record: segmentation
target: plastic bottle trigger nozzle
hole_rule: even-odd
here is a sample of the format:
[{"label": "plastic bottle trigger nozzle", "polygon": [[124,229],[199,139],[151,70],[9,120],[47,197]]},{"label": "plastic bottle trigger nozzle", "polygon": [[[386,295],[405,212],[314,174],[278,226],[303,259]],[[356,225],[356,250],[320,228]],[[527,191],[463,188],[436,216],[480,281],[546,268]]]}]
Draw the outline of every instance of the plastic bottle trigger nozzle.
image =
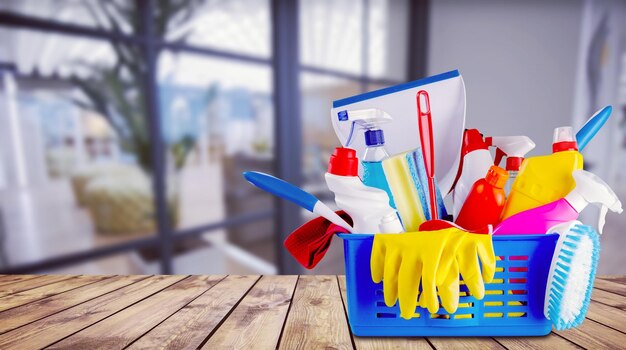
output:
[{"label": "plastic bottle trigger nozzle", "polygon": [[589,204],[596,204],[600,206],[600,212],[598,222],[598,231],[601,235],[605,222],[605,217],[609,209],[613,212],[620,213],[623,211],[621,202],[613,190],[598,176],[590,172],[583,170],[577,170],[572,173],[576,186],[565,198],[570,205],[579,213]]}]

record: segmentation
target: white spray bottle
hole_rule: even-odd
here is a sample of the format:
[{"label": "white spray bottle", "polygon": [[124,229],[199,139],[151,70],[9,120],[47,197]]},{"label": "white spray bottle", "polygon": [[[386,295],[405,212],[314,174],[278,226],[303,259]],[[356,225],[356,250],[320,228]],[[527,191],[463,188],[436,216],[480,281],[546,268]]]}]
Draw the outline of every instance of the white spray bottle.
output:
[{"label": "white spray bottle", "polygon": [[458,178],[454,186],[453,199],[453,217],[457,218],[463,205],[475,182],[485,177],[490,168],[493,164],[493,160],[488,149],[488,145],[484,142],[482,134],[476,129],[465,129],[462,151],[462,158],[460,166]]},{"label": "white spray bottle", "polygon": [[528,136],[495,136],[485,138],[485,141],[489,146],[493,146],[497,148],[494,162],[495,166],[499,164],[502,157],[506,154],[506,165],[505,169],[509,172],[509,177],[504,188],[506,194],[510,193],[512,185],[516,178],[525,155],[536,147],[535,143]]},{"label": "white spray bottle", "polygon": [[353,233],[399,233],[404,231],[397,214],[396,210],[389,206],[389,198],[385,191],[364,185],[358,176],[358,160],[355,150],[338,146],[330,159],[328,171],[325,175],[326,182],[329,188],[335,195],[335,201],[338,207],[346,211],[353,221]]},{"label": "white spray bottle", "polygon": [[572,174],[577,186],[564,197],[551,203],[515,214],[502,221],[494,230],[494,235],[519,234],[523,233],[532,234],[548,233],[551,228],[559,224],[577,219],[580,212],[590,204],[599,204],[601,208],[598,225],[598,232],[602,233],[605,221],[605,217],[608,210],[618,213],[623,211],[621,203],[617,196],[609,186],[597,176],[585,170],[575,170]]},{"label": "white spray bottle", "polygon": [[351,123],[351,128],[344,147],[349,147],[354,139],[357,128],[364,131],[364,140],[366,147],[365,152],[360,157],[363,170],[362,181],[365,185],[383,190],[388,194],[390,207],[396,208],[393,197],[382,167],[382,161],[390,157],[385,148],[385,142],[384,133],[380,125],[391,122],[393,118],[387,113],[378,109],[362,109],[360,110],[350,110],[339,112],[338,117],[340,122],[347,122]]}]

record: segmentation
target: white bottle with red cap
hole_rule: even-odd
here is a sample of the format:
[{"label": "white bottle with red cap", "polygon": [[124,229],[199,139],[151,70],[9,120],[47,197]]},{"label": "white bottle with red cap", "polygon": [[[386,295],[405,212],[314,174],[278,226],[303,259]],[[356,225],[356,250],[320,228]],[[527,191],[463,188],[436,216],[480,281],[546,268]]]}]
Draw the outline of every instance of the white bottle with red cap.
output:
[{"label": "white bottle with red cap", "polygon": [[509,172],[509,177],[505,186],[504,189],[507,194],[511,192],[512,185],[517,177],[518,172],[526,154],[535,148],[535,144],[528,136],[496,136],[485,138],[485,141],[489,146],[493,146],[497,148],[495,160],[494,161],[495,165],[499,165],[502,156],[506,156],[506,165],[505,169]]},{"label": "white bottle with red cap", "polygon": [[389,206],[389,197],[385,191],[364,185],[358,175],[359,162],[355,150],[338,146],[330,159],[328,171],[325,175],[326,182],[329,188],[335,195],[336,205],[347,213],[353,220],[353,233],[398,233],[403,232],[403,228],[397,216],[396,210]]},{"label": "white bottle with red cap", "polygon": [[460,174],[454,186],[453,199],[453,217],[457,218],[465,201],[471,190],[475,182],[485,177],[493,163],[493,159],[483,138],[483,135],[476,129],[465,129],[462,151],[462,159],[460,169]]}]

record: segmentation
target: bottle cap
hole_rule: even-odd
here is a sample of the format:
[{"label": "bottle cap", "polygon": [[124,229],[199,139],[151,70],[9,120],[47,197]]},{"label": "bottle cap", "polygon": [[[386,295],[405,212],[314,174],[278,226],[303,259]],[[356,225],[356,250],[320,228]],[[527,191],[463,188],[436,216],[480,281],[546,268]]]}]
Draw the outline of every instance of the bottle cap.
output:
[{"label": "bottle cap", "polygon": [[464,134],[463,147],[463,152],[462,157],[471,152],[477,150],[482,149],[487,150],[489,146],[485,142],[481,133],[476,129],[466,129]]},{"label": "bottle cap", "polygon": [[503,188],[507,181],[509,176],[508,172],[504,169],[498,166],[492,165],[486,175],[485,180],[491,185],[497,188]]},{"label": "bottle cap", "polygon": [[368,146],[373,146],[382,145],[385,143],[383,130],[379,129],[375,130],[369,130],[365,131],[365,144]]},{"label": "bottle cap", "polygon": [[358,176],[358,170],[359,162],[354,149],[342,147],[337,147],[332,155],[331,155],[328,168],[328,173],[341,176]]},{"label": "bottle cap", "polygon": [[566,126],[564,127],[559,127],[555,128],[553,136],[553,143],[552,147],[553,149],[553,153],[557,152],[566,151],[577,151],[578,149],[576,140],[574,134],[572,126]]},{"label": "bottle cap", "polygon": [[507,157],[506,162],[506,170],[509,171],[519,171],[519,170],[524,159],[523,157]]}]

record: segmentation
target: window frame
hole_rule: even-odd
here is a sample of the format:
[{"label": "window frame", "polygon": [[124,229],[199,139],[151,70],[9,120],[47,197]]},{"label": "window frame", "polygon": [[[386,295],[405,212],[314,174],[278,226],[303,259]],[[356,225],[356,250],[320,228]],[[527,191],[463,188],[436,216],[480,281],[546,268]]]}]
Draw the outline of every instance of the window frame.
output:
[{"label": "window frame", "polygon": [[[146,248],[160,248],[160,273],[173,274],[173,244],[187,238],[273,218],[276,223],[275,243],[279,273],[301,273],[299,266],[281,245],[287,234],[300,224],[299,208],[277,199],[273,208],[235,216],[216,222],[211,222],[189,228],[177,229],[171,227],[167,213],[165,157],[160,118],[156,64],[159,53],[163,50],[193,53],[209,57],[219,57],[247,63],[265,65],[272,68],[274,80],[273,92],[275,115],[276,175],[296,184],[301,184],[302,178],[300,163],[302,152],[299,146],[301,138],[301,120],[292,116],[300,114],[299,73],[306,72],[335,77],[358,82],[365,93],[368,84],[394,85],[403,81],[370,78],[367,74],[367,49],[363,50],[364,70],[360,75],[300,64],[298,46],[298,0],[269,0],[271,20],[272,55],[266,58],[174,42],[163,41],[154,35],[154,0],[134,0],[140,14],[142,24],[140,33],[119,33],[101,29],[24,15],[0,10],[0,28],[22,29],[116,42],[139,47],[146,60],[148,68],[144,82],[146,91],[145,106],[151,141],[151,153],[156,162],[153,178],[154,203],[158,219],[156,234],[149,237],[61,255],[28,263],[0,267],[0,274],[32,273],[69,266],[102,258]],[[418,17],[420,21],[409,21],[408,74],[407,79],[412,80],[423,76],[425,71],[425,54],[423,48],[427,36],[428,0],[409,1],[411,16]],[[361,0],[366,9],[363,14],[364,48],[368,44],[369,0]],[[15,69],[11,64],[0,63],[0,72]]]}]

